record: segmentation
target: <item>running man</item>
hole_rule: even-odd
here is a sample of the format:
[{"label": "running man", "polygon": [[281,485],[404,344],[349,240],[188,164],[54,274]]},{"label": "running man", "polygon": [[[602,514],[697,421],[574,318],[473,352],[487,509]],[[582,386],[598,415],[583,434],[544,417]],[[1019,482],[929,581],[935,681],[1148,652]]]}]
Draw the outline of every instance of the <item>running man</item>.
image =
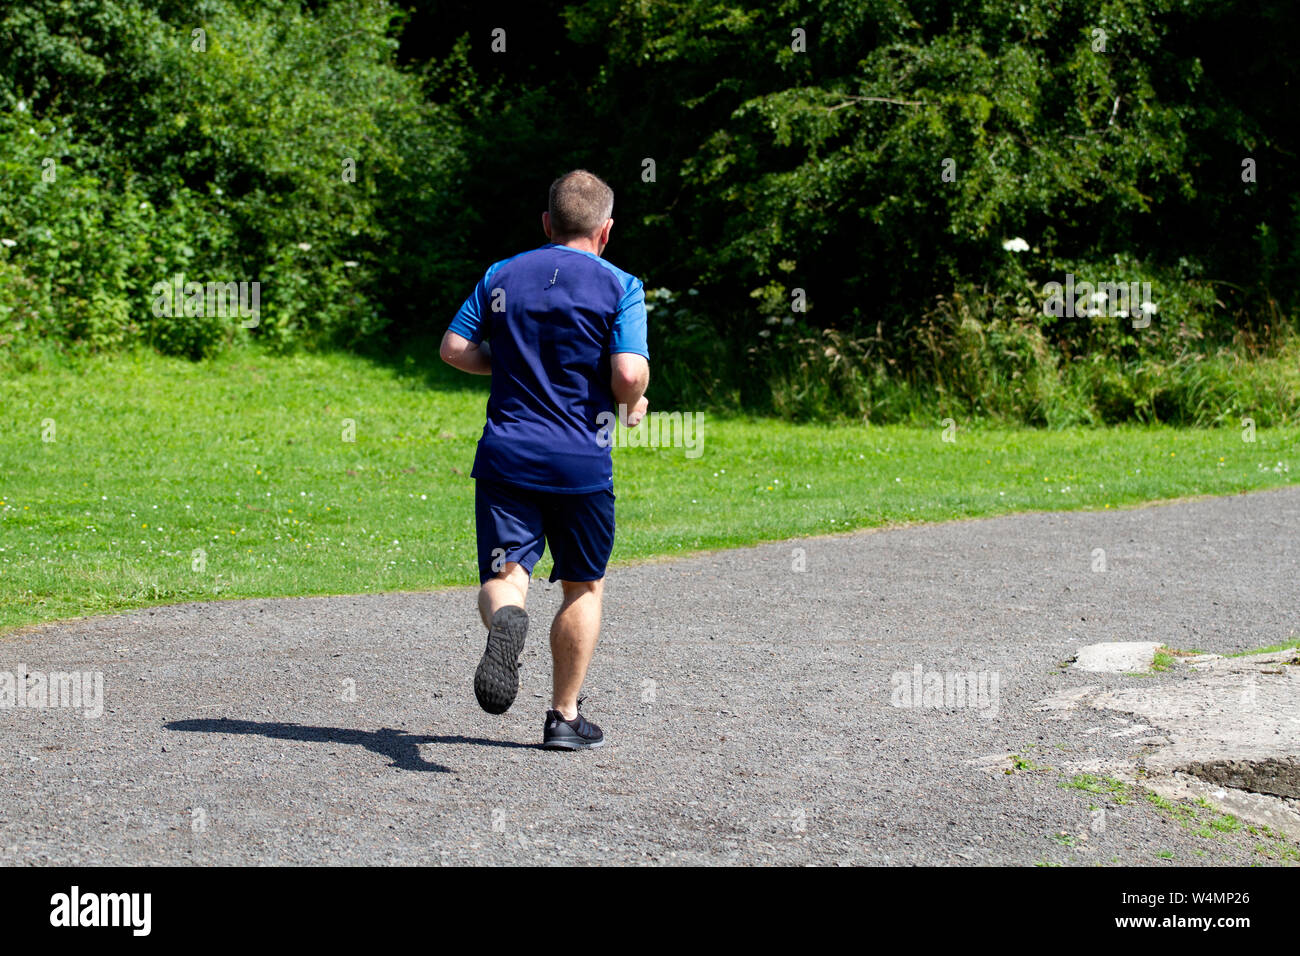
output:
[{"label": "running man", "polygon": [[486,423],[475,457],[477,549],[481,587],[477,606],[489,636],[474,682],[478,702],[489,714],[505,713],[519,689],[519,662],[529,622],[525,606],[531,571],[549,544],[555,564],[549,580],[562,582],[563,600],[550,629],[554,693],[544,721],[543,746],[553,749],[587,749],[604,745],[603,731],[581,714],[579,696],[599,634],[605,572],[615,534],[611,425],[614,409],[625,426],[634,427],[645,416],[648,378],[647,320],[642,282],[601,259],[612,229],[613,190],[586,170],[573,170],[552,183],[541,226],[550,243],[493,264],[455,316],[441,343],[441,359],[467,373],[492,375]]}]

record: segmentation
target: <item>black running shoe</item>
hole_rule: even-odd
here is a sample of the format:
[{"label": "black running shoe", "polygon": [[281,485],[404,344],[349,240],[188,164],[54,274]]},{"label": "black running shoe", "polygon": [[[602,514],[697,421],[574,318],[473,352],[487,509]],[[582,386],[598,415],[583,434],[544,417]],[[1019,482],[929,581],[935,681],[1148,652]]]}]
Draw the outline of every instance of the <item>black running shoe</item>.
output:
[{"label": "black running shoe", "polygon": [[582,698],[578,702],[578,714],[574,720],[566,720],[558,710],[549,710],[546,715],[543,745],[544,749],[570,750],[591,749],[603,746],[604,736],[600,728],[586,719],[581,712]]},{"label": "black running shoe", "polygon": [[508,605],[498,609],[493,616],[485,651],[476,671],[474,682],[475,694],[482,708],[490,714],[502,714],[514,703],[519,688],[519,659],[524,646],[528,622],[527,613],[520,607]]}]

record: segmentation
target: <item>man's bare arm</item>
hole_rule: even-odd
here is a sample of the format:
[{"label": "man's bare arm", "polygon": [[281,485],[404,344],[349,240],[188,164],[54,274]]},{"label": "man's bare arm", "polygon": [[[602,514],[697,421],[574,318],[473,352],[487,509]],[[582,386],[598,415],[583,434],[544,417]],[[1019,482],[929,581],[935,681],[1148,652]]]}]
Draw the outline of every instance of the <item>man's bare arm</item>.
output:
[{"label": "man's bare arm", "polygon": [[[644,396],[649,380],[649,367],[648,360],[639,354],[622,352],[611,355],[611,389],[616,402],[620,408],[620,417],[626,427],[636,427],[648,409],[648,403]],[[627,409],[625,419],[622,410]]]},{"label": "man's bare arm", "polygon": [[462,336],[449,330],[445,334],[440,347],[440,357],[448,364],[463,371],[473,374],[491,374],[491,352],[487,342],[473,343]]}]

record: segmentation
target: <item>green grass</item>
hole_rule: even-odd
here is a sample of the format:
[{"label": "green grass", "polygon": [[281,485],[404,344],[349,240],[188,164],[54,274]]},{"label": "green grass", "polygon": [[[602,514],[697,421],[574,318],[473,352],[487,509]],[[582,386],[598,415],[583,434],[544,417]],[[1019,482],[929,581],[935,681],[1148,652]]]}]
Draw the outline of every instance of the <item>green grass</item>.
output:
[{"label": "green grass", "polygon": [[[1059,783],[1058,786],[1065,789],[1077,789],[1088,793],[1109,795],[1118,805],[1126,805],[1131,802],[1133,790],[1131,786],[1114,778],[1097,776],[1085,773],[1081,773]],[[1095,808],[1090,804],[1090,810]]]},{"label": "green grass", "polygon": [[[381,363],[346,355],[275,357],[243,349],[201,365],[139,352],[0,377],[0,628],[160,603],[221,598],[411,590],[475,583],[472,462],[488,383],[446,369],[431,355],[409,355]],[[614,563],[854,529],[1035,510],[1120,508],[1151,500],[1242,491],[1291,484],[1300,428],[1260,429],[1251,444],[1236,430],[1179,430],[1156,427],[1049,430],[962,427],[948,444],[937,416],[933,428],[794,424],[769,420],[707,418],[702,456],[688,459],[682,448],[617,448],[614,457],[619,526]],[[355,442],[343,442],[343,419],[355,420]],[[42,441],[46,419],[54,421],[54,441]],[[1090,568],[1091,555],[1079,554],[1081,574]]]},{"label": "green grass", "polygon": [[1253,837],[1263,836],[1274,842],[1269,843],[1257,843],[1254,847],[1255,852],[1271,859],[1285,861],[1289,863],[1300,862],[1300,848],[1286,840],[1283,835],[1262,824],[1256,825],[1247,824],[1244,829]]},{"label": "green grass", "polygon": [[[1243,823],[1233,814],[1221,812],[1202,796],[1190,801],[1169,799],[1153,791],[1125,783],[1113,778],[1081,773],[1059,781],[1058,786],[1064,789],[1075,789],[1087,793],[1107,796],[1118,805],[1129,805],[1138,795],[1162,816],[1203,839],[1218,841],[1229,835],[1244,831],[1253,837],[1264,836],[1275,840],[1271,845],[1258,843],[1254,845],[1255,852],[1273,859],[1296,860],[1296,848],[1267,828]],[[1096,804],[1089,804],[1089,811],[1097,809]]]},{"label": "green grass", "polygon": [[1271,844],[1259,844],[1255,846],[1255,852],[1270,859],[1295,863],[1300,862],[1300,849],[1283,841],[1276,841]]},{"label": "green grass", "polygon": [[1192,831],[1202,838],[1217,839],[1227,833],[1236,832],[1242,828],[1242,824],[1234,815],[1221,813],[1203,797],[1191,802],[1173,801],[1147,790],[1145,797],[1165,817]]},{"label": "green grass", "polygon": [[1241,657],[1259,654],[1275,653],[1292,650],[1300,650],[1300,640],[1289,640],[1284,642],[1256,649],[1237,652],[1224,655],[1228,657]]},{"label": "green grass", "polygon": [[1038,764],[1029,759],[1018,754],[1013,754],[1011,761],[1011,766],[1003,772],[1006,774],[1012,774],[1021,771],[1049,771],[1053,768],[1047,766]]}]

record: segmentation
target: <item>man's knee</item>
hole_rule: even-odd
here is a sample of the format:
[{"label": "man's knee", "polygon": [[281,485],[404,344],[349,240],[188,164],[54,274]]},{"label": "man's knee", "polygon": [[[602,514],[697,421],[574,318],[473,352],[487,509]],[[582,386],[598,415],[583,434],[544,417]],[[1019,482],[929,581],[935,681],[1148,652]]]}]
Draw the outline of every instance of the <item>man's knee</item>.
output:
[{"label": "man's knee", "polygon": [[599,597],[603,592],[604,577],[591,581],[574,582],[570,581],[561,581],[565,598],[570,600],[579,598],[588,593],[593,594]]},{"label": "man's knee", "polygon": [[506,581],[522,592],[528,592],[529,574],[518,562],[506,562],[500,571],[496,572],[490,580],[497,580]]}]

